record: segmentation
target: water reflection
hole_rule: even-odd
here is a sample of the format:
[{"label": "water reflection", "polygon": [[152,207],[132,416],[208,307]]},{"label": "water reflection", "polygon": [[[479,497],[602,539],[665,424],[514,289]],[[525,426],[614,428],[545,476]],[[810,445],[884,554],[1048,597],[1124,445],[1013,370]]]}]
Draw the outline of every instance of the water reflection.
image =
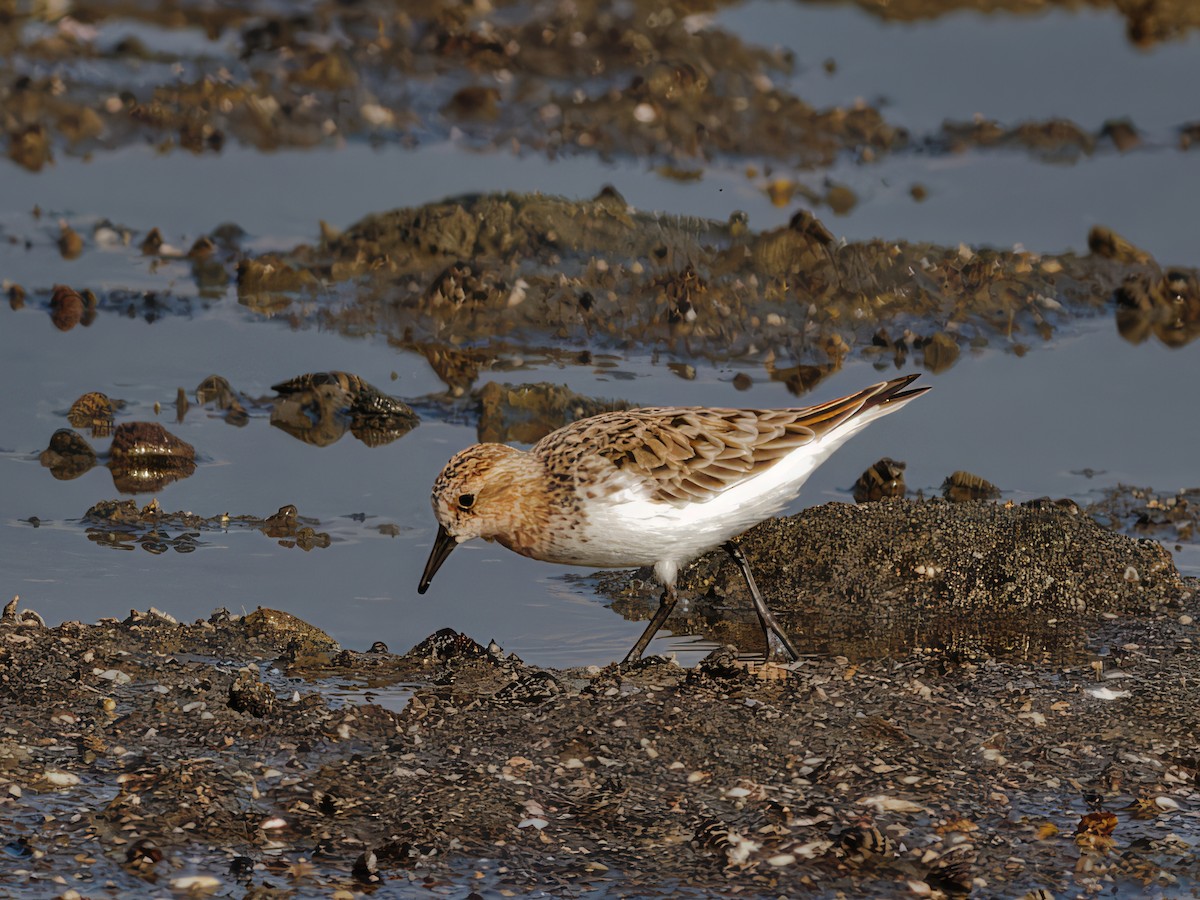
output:
[{"label": "water reflection", "polygon": [[[345,371],[309,373],[275,385],[276,398],[255,400],[235,390],[226,378],[214,374],[204,379],[194,392],[198,403],[222,411],[225,422],[240,427],[249,424],[252,412],[268,411],[271,424],[307,444],[327,447],[348,432],[369,447],[381,447],[407,434],[420,422],[417,414],[404,402],[385,394],[357,376]],[[101,462],[95,450],[79,432],[65,428],[55,431],[38,461],[62,482],[76,479],[99,464],[109,468],[117,491],[128,494],[157,492],[173,482],[190,477],[196,470],[196,449],[155,422],[125,422],[113,429],[114,412],[125,404],[93,390],[76,399],[67,416],[72,425],[90,430],[93,437],[113,436],[106,462]],[[175,403],[177,423],[182,423],[191,406],[183,389],[179,389]],[[293,532],[289,535],[304,549],[323,545],[316,537]]]},{"label": "water reflection", "polygon": [[[117,490],[124,493],[156,492],[172,482],[192,476],[196,468],[194,447],[168,432],[158,423],[133,422],[122,424],[115,429],[107,463]],[[74,480],[98,464],[97,455],[84,437],[71,429],[59,429],[52,436],[48,447],[39,456],[40,463],[58,480]]]},{"label": "water reflection", "polygon": [[155,555],[172,550],[179,553],[189,553],[206,543],[200,539],[204,532],[228,532],[234,530],[255,530],[276,541],[280,547],[308,550],[331,547],[332,539],[328,533],[315,530],[320,522],[314,518],[301,516],[296,506],[289,503],[268,517],[223,514],[207,517],[181,511],[169,513],[161,509],[156,501],[139,508],[133,500],[115,501],[96,503],[81,519],[89,540],[99,545],[121,550],[134,550],[137,546]]},{"label": "water reflection", "polygon": [[370,447],[383,446],[404,436],[419,424],[419,418],[407,404],[384,393],[357,376],[347,372],[333,371],[306,374],[272,386],[280,396],[273,401],[270,419],[271,424],[301,441],[317,446],[327,446],[339,440],[347,431]]},{"label": "water reflection", "polygon": [[1200,335],[1200,282],[1195,271],[1190,272],[1176,269],[1163,274],[1139,274],[1128,277],[1116,293],[1116,326],[1122,337],[1134,344],[1142,343],[1152,336],[1168,347],[1177,348],[1184,346]]},{"label": "water reflection", "polygon": [[66,332],[81,324],[85,327],[91,325],[95,318],[98,303],[96,296],[91,290],[86,290],[81,294],[73,289],[64,285],[54,285],[49,307],[51,320],[58,330]]}]

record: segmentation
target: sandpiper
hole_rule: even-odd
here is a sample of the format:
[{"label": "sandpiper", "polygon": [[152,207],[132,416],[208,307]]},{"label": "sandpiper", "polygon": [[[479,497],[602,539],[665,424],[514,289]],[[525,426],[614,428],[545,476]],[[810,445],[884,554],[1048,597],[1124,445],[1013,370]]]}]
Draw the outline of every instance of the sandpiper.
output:
[{"label": "sandpiper", "polygon": [[696,407],[661,407],[609,412],[577,421],[552,432],[526,451],[495,443],[475,444],[452,457],[433,484],[432,505],[440,527],[417,589],[424,595],[439,568],[457,545],[473,538],[495,541],[521,555],[548,562],[600,568],[652,565],[663,589],[657,612],[624,661],[638,660],[677,602],[675,583],[681,567],[709,550],[723,546],[739,566],[749,588],[771,657],[773,635],[794,660],[799,654],[760,594],[746,560],[732,538],[783,509],[798,493],[806,478],[846,440],[877,418],[897,410],[929,388],[906,389],[918,376],[914,374],[873,385],[845,397],[805,408],[747,409]]}]

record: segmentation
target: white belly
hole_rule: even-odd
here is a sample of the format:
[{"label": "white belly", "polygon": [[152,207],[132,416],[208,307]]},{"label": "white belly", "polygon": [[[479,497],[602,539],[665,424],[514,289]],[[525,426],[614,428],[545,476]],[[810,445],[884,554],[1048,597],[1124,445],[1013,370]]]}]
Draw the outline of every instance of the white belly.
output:
[{"label": "white belly", "polygon": [[650,486],[631,477],[627,488],[588,508],[588,521],[574,544],[579,558],[564,561],[572,564],[608,567],[655,565],[660,578],[672,582],[679,567],[781,511],[797,497],[806,478],[843,443],[877,416],[868,414],[796,450],[764,472],[716,493],[704,502],[675,505],[650,499]]}]

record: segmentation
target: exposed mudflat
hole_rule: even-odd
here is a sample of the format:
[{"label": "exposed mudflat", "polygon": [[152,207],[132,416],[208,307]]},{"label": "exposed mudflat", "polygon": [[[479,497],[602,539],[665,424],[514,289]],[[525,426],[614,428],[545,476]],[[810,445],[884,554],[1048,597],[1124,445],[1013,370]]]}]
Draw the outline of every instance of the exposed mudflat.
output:
[{"label": "exposed mudflat", "polygon": [[[446,631],[399,657],[380,647],[351,651],[286,613],[265,610],[182,625],[151,611],[116,620],[45,628],[34,615],[9,608],[0,627],[0,792],[10,864],[0,883],[33,896],[58,896],[66,886],[97,897],[150,884],[253,896],[320,895],[383,884],[436,893],[443,878],[491,891],[652,895],[676,890],[826,896],[884,894],[1019,896],[1038,887],[1064,897],[1104,890],[1192,893],[1200,882],[1195,843],[1200,834],[1197,582],[1180,578],[1159,545],[1124,537],[1061,511],[987,505],[889,501],[858,507],[829,506],[761,526],[743,540],[762,585],[796,633],[861,616],[877,641],[851,640],[856,656],[822,654],[789,669],[749,662],[721,649],[690,671],[658,657],[626,669],[544,670]],[[974,622],[982,635],[1006,613],[1029,623],[1069,616],[1072,659],[1051,661],[1052,652],[999,659],[971,646],[907,646],[915,616]],[[344,702],[331,688],[350,683],[382,693],[410,685],[407,705]],[[781,582],[790,572],[820,604],[792,608]],[[688,572],[688,585],[720,584],[722,569],[705,558]],[[885,606],[896,614],[890,632],[877,613]],[[980,583],[1012,588],[981,593]]]},{"label": "exposed mudflat", "polygon": [[[1081,661],[1089,651],[1088,631],[1107,617],[1149,616],[1176,608],[1184,589],[1170,556],[1156,540],[1136,541],[1106,530],[1078,510],[1067,511],[1047,501],[1021,506],[894,499],[865,505],[826,504],[787,518],[769,520],[748,531],[738,542],[758,562],[753,569],[760,588],[802,651],[859,659],[925,648],[963,659],[1002,657],[1050,661]],[[696,595],[682,630],[762,652],[762,638],[741,573],[725,553],[715,550],[687,569],[679,579],[681,588]],[[630,615],[657,606],[658,589],[648,568],[631,579],[616,575],[602,579],[620,611]]]},{"label": "exposed mudflat", "polygon": [[[343,232],[327,228],[317,246],[298,245],[289,253],[245,254],[235,244],[203,254],[204,268],[192,267],[201,296],[205,277],[237,282],[238,301],[254,311],[356,335],[371,331],[424,356],[452,395],[460,395],[505,358],[525,356],[586,365],[600,352],[668,352],[684,359],[761,364],[767,377],[801,396],[852,358],[865,357],[880,369],[917,365],[936,373],[950,369],[963,353],[995,346],[1019,355],[1057,337],[1081,319],[1111,313],[1122,336],[1134,344],[1155,337],[1167,346],[1183,347],[1200,335],[1200,275],[1191,268],[1167,268],[1110,228],[1095,225],[1086,236],[1089,254],[1053,254],[878,240],[837,246],[821,221],[801,210],[787,226],[755,232],[736,216],[723,223],[638,212],[613,190],[586,201],[527,194],[474,195],[370,216]],[[73,329],[88,310],[137,316],[191,315],[196,299],[87,290],[92,305],[63,320],[58,303],[63,287],[11,287],[14,308],[38,305],[62,331]],[[310,442],[333,441],[344,431],[288,424],[286,407],[276,407],[273,423]]]},{"label": "exposed mudflat", "polygon": [[[140,141],[199,154],[218,152],[231,140],[266,150],[315,146],[355,137],[409,145],[457,131],[482,146],[513,146],[549,155],[580,153],[648,158],[689,179],[714,156],[747,155],[802,166],[824,166],[848,151],[870,159],[915,147],[944,153],[972,146],[1010,145],[1070,159],[1110,141],[1123,150],[1137,144],[1136,129],[1128,121],[1096,131],[1062,119],[1008,125],[991,121],[948,123],[934,135],[911,135],[874,105],[862,101],[820,110],[775,82],[792,74],[798,63],[788,51],[756,47],[711,24],[712,14],[731,4],[577,2],[550,4],[533,11],[512,1],[467,6],[439,1],[400,11],[383,4],[318,3],[299,11],[262,4],[207,10],[174,3],[145,8],[132,4],[97,5],[56,21],[11,2],[0,9],[0,117],[8,157],[30,170],[40,170],[61,153],[88,154]],[[1200,24],[1194,5],[1184,0],[1139,4],[1093,0],[1089,6],[1119,10],[1131,42],[1147,47],[1186,35]],[[890,20],[925,20],[965,9],[1027,13],[1081,5],[1023,0],[990,3],[859,0],[860,8]],[[158,47],[163,31],[190,25],[190,34]],[[1180,145],[1194,141],[1194,123],[1179,122]]]}]

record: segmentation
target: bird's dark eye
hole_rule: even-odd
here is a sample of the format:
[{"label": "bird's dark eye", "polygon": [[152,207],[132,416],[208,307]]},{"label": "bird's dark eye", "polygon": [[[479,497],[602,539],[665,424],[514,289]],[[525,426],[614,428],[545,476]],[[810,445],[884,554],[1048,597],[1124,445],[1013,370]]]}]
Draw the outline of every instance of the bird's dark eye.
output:
[{"label": "bird's dark eye", "polygon": [[470,493],[463,493],[458,499],[458,504],[461,509],[470,509],[473,505],[475,501],[475,495]]}]

